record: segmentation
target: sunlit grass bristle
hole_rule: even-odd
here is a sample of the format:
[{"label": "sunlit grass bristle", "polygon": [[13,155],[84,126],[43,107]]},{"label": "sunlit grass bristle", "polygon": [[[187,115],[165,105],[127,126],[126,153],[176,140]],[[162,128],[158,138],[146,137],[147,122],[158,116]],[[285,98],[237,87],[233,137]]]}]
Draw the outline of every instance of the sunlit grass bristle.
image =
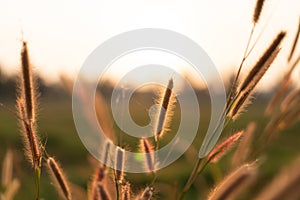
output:
[{"label": "sunlit grass bristle", "polygon": [[47,160],[47,165],[49,169],[49,172],[51,176],[55,186],[59,194],[64,198],[68,200],[71,200],[72,198],[72,197],[69,185],[65,176],[62,169],[57,162],[53,157],[49,157]]},{"label": "sunlit grass bristle", "polygon": [[256,82],[257,83],[267,70],[277,56],[279,50],[279,46],[286,34],[284,31],[281,31],[273,41],[266,51],[263,54],[258,61],[254,66],[241,84],[239,88],[239,92],[245,91],[247,87],[249,87],[255,83]]},{"label": "sunlit grass bristle", "polygon": [[35,120],[35,99],[36,97],[35,92],[35,88],[32,73],[32,71],[29,58],[27,44],[26,42],[23,42],[23,46],[21,54],[22,70],[21,93],[22,91],[21,98],[24,98],[26,106],[25,105],[26,110],[26,114],[30,122],[34,122]]},{"label": "sunlit grass bristle", "polygon": [[124,167],[125,159],[124,161],[125,155],[124,156],[125,152],[123,148],[117,147],[116,151],[115,160],[115,176],[116,180],[120,183],[123,181],[124,175]]},{"label": "sunlit grass bristle", "polygon": [[29,121],[26,115],[25,103],[23,99],[19,99],[18,98],[17,103],[19,114],[20,121],[21,131],[23,138],[24,145],[25,149],[25,155],[30,161],[33,167],[37,167],[39,165],[40,155],[39,142],[36,134],[35,129]]},{"label": "sunlit grass bristle", "polygon": [[242,135],[243,135],[244,131],[238,131],[238,132],[229,137],[215,147],[211,153],[207,157],[210,162],[214,163],[218,162],[219,159],[232,149],[237,142],[238,142]]},{"label": "sunlit grass bristle", "polygon": [[260,18],[261,13],[264,5],[264,0],[257,0],[255,7],[254,13],[253,16],[253,22],[254,24],[258,23],[258,22]]},{"label": "sunlit grass bristle", "polygon": [[232,199],[236,199],[233,197],[236,197],[242,189],[245,189],[253,180],[257,174],[257,169],[256,165],[252,164],[245,164],[240,167],[231,173],[220,182],[217,186],[210,194],[208,198],[208,200],[217,200]]},{"label": "sunlit grass bristle", "polygon": [[146,168],[149,172],[153,172],[155,170],[154,167],[153,146],[147,138],[144,138],[140,139],[140,146],[141,152],[143,152],[144,153],[146,162],[145,163],[145,170]]},{"label": "sunlit grass bristle", "polygon": [[169,78],[168,84],[164,91],[163,91],[161,95],[161,99],[157,102],[160,106],[160,111],[159,109],[158,114],[156,119],[156,123],[154,129],[154,135],[157,142],[158,138],[162,137],[165,131],[166,132],[167,131],[170,124],[171,119],[173,115],[173,111],[175,102],[175,97],[172,91],[174,85],[173,78],[171,78],[170,80]]},{"label": "sunlit grass bristle", "polygon": [[290,61],[292,58],[294,54],[298,41],[300,33],[300,18],[299,16],[298,28],[295,36],[294,41],[292,45],[292,47],[288,57],[288,61]]},{"label": "sunlit grass bristle", "polygon": [[286,34],[285,32],[281,31],[273,41],[249,73],[241,84],[240,84],[237,95],[235,98],[234,102],[229,110],[228,115],[231,119],[235,120],[240,113],[244,109],[248,102],[255,87],[262,78],[273,62],[277,56],[280,50],[279,46]]},{"label": "sunlit grass bristle", "polygon": [[250,90],[239,95],[239,97],[236,101],[236,102],[229,113],[229,115],[227,116],[231,117],[232,120],[236,120],[240,113],[244,111],[245,107],[250,103],[251,94],[253,89],[252,87],[252,90]]}]

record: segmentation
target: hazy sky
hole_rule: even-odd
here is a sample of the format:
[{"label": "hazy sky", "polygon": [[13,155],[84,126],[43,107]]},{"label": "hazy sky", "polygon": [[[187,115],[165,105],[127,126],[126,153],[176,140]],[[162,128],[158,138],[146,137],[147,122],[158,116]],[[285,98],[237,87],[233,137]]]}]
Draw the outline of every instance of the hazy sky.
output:
[{"label": "hazy sky", "polygon": [[[76,75],[85,59],[100,44],[111,37],[126,31],[141,28],[161,28],[176,31],[187,36],[202,46],[212,59],[223,75],[235,69],[240,61],[252,26],[251,22],[253,10],[256,0],[188,0],[184,1],[172,0],[157,0],[147,1],[143,0],[103,1],[99,0],[91,1],[60,1],[14,0],[6,1],[0,0],[0,64],[5,71],[14,72],[18,70],[22,34],[20,30],[23,30],[25,41],[27,39],[32,63],[41,75],[57,79],[60,73],[65,73],[71,75]],[[256,36],[265,26],[265,31],[258,45],[246,66],[244,73],[246,73],[250,66],[254,63],[256,58],[272,40],[280,29],[288,30],[288,35],[283,45],[283,49],[275,64],[268,73],[261,85],[270,85],[270,80],[282,75],[287,55],[290,49],[290,44],[294,37],[297,27],[300,14],[300,0],[267,0],[256,32]],[[299,44],[296,52],[299,53]]]}]

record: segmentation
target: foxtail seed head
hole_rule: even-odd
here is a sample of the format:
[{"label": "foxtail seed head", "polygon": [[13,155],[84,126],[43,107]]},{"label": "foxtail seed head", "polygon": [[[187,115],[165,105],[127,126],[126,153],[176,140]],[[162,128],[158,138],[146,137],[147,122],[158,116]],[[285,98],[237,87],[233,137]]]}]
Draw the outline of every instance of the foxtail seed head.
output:
[{"label": "foxtail seed head", "polygon": [[174,95],[172,94],[172,90],[174,85],[173,80],[173,78],[171,78],[168,82],[168,84],[166,88],[160,101],[158,102],[161,107],[159,111],[158,110],[158,114],[155,127],[154,130],[154,134],[156,141],[160,138],[167,129],[171,120],[170,120],[172,116],[173,112],[173,110],[172,110],[174,105],[175,99]]},{"label": "foxtail seed head", "polygon": [[147,138],[141,138],[140,141],[140,145],[141,153],[142,151],[145,155],[145,160],[146,160],[145,164],[145,168],[149,171],[151,172],[155,171],[154,166],[153,146]]},{"label": "foxtail seed head", "polygon": [[54,181],[55,185],[56,188],[59,193],[63,197],[68,200],[71,200],[72,198],[72,197],[69,185],[65,176],[62,169],[53,157],[49,157],[47,160],[47,164],[53,181]]}]

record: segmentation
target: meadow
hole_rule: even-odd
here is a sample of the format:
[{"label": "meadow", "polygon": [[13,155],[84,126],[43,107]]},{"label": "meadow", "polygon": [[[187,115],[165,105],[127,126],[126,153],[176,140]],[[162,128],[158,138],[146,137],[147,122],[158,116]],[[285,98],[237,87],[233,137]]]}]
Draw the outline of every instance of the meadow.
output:
[{"label": "meadow", "polygon": [[[45,85],[35,72],[30,61],[30,45],[23,39],[20,51],[20,70],[16,76],[10,77],[1,74],[0,101],[0,139],[1,187],[0,194],[1,200],[20,199],[73,199],[106,200],[110,199],[125,200],[131,199],[140,200],[163,199],[207,199],[212,200],[235,199],[279,200],[284,199],[299,199],[300,174],[298,169],[300,165],[299,138],[300,122],[300,90],[292,76],[300,61],[300,56],[296,52],[300,30],[300,20],[294,38],[290,46],[290,51],[286,58],[284,74],[273,91],[262,93],[256,93],[256,88],[280,53],[288,33],[284,30],[278,30],[255,61],[248,72],[241,76],[245,63],[260,40],[260,35],[255,39],[255,31],[263,10],[264,0],[257,0],[253,14],[252,29],[240,64],[231,81],[227,85],[227,95],[225,105],[221,105],[223,110],[219,113],[219,121],[211,131],[206,134],[211,114],[211,100],[206,89],[193,88],[200,104],[201,121],[191,118],[187,120],[199,124],[197,135],[192,144],[184,155],[170,165],[162,169],[158,169],[159,164],[163,163],[165,158],[160,158],[156,152],[173,138],[180,124],[181,114],[179,96],[186,95],[184,88],[178,96],[173,90],[177,82],[171,76],[164,87],[153,86],[150,90],[136,91],[130,100],[129,110],[132,118],[138,125],[147,125],[150,119],[148,113],[152,104],[160,105],[153,115],[155,122],[151,130],[152,137],[133,138],[122,131],[122,127],[118,127],[112,117],[112,112],[109,108],[112,89],[125,91],[125,88],[114,88],[113,84],[100,82],[95,97],[95,108],[97,119],[107,137],[97,149],[102,159],[102,163],[91,156],[81,142],[75,128],[72,113],[72,104],[73,80],[65,76],[61,76],[61,82],[51,86]],[[147,173],[129,173],[124,170],[129,163],[125,151],[134,150],[141,154],[130,161],[141,164]],[[94,125],[89,111],[82,107],[82,121]],[[90,103],[84,89],[80,88],[80,92],[74,94],[76,102],[77,94],[86,105]],[[122,116],[122,104],[116,112]],[[187,107],[190,113],[194,112],[194,108]]]},{"label": "meadow", "polygon": [[[39,129],[43,139],[47,138],[47,149],[59,160],[67,174],[71,182],[84,190],[87,190],[87,181],[91,179],[95,165],[95,161],[87,151],[81,142],[76,132],[72,116],[71,101],[71,96],[60,86],[59,92],[53,92],[52,89],[46,89],[41,93],[39,115]],[[13,163],[13,177],[17,177],[20,181],[20,187],[14,199],[33,199],[34,185],[32,180],[33,172],[23,155],[23,146],[15,114],[2,107],[0,117],[1,124],[0,129],[0,143],[1,148],[0,155],[1,164],[8,149],[12,150],[14,156]],[[282,133],[267,150],[265,154],[267,160],[261,167],[261,176],[256,185],[250,189],[255,192],[260,190],[262,186],[270,182],[280,169],[292,161],[295,157],[299,155],[299,148],[300,142],[299,138],[300,124],[298,123]],[[200,199],[205,199],[210,188],[217,182],[227,173],[232,153],[230,153],[219,162],[220,163],[209,165],[197,182],[197,186],[193,187],[187,199],[193,199],[200,195]],[[172,184],[184,185],[186,178],[192,169],[194,160],[189,156],[183,156],[182,158],[166,168],[162,170],[158,179],[161,184]],[[249,106],[246,113],[233,125],[229,127],[224,131],[225,135],[229,135],[234,131],[243,129],[250,121],[257,122],[266,121],[261,112],[266,105],[269,99],[272,94],[255,94],[255,103]],[[58,197],[48,176],[46,171],[43,171],[41,179],[41,193],[40,195],[42,199],[57,199]],[[129,180],[134,180],[137,190],[147,185],[151,177],[140,174],[128,174]],[[2,98],[2,102],[11,110],[15,110],[15,103],[13,98],[9,97],[9,99]],[[137,107],[136,113],[143,113],[145,108],[141,108]],[[199,146],[201,138],[195,139],[195,145]],[[246,196],[239,199],[251,199]],[[169,197],[160,197],[164,199]]]}]

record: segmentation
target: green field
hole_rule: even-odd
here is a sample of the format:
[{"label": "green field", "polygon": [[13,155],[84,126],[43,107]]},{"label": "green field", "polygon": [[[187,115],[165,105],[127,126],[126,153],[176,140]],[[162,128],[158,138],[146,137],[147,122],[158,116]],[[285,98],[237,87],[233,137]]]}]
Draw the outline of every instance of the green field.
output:
[{"label": "green field", "polygon": [[[71,97],[67,95],[55,96],[47,95],[46,91],[40,99],[38,123],[38,130],[42,140],[47,142],[46,146],[48,154],[56,157],[60,162],[72,183],[86,190],[87,188],[87,183],[91,178],[95,166],[95,162],[82,144],[75,129],[72,117],[71,101]],[[18,128],[18,123],[14,113],[7,109],[15,110],[15,104],[13,99],[3,101],[7,108],[1,108],[0,117],[0,165],[7,149],[12,149],[14,153],[14,177],[17,177],[21,182],[21,187],[15,199],[34,199],[34,186],[33,171],[24,157],[22,140]],[[255,192],[258,192],[266,182],[270,181],[272,177],[280,168],[288,163],[296,156],[300,154],[299,149],[300,144],[299,135],[300,125],[299,123],[280,134],[280,138],[276,139],[267,150],[264,157],[265,161],[261,167],[261,174],[259,182],[251,189]],[[195,160],[196,152],[200,145],[202,136],[195,138],[194,146],[186,156],[182,156],[179,160],[159,172],[159,178],[157,182],[164,191],[158,192],[163,200],[171,197],[163,196],[173,189],[169,186],[182,187],[191,171]],[[202,175],[198,179],[186,199],[192,199],[195,193],[199,194],[202,198],[206,197],[208,191],[224,174],[228,173],[230,160],[230,154],[223,158],[219,164],[212,164],[208,166]],[[230,126],[224,131],[224,135],[228,135],[238,130],[245,128],[248,123],[252,121],[258,122],[259,130],[266,120],[263,116],[263,110],[267,99],[258,94],[258,98],[254,100],[254,104],[249,106],[247,113],[243,114],[241,118]],[[58,198],[44,167],[41,182],[41,197],[44,199],[56,199]],[[128,178],[134,187],[134,191],[141,189],[150,182],[151,176],[143,174],[127,174]],[[134,112],[139,113],[136,118],[142,121],[147,115],[143,119],[144,107],[137,106]],[[199,129],[205,129],[205,123],[201,123]],[[201,119],[206,123],[209,119]],[[175,116],[174,121],[178,120]]]}]

